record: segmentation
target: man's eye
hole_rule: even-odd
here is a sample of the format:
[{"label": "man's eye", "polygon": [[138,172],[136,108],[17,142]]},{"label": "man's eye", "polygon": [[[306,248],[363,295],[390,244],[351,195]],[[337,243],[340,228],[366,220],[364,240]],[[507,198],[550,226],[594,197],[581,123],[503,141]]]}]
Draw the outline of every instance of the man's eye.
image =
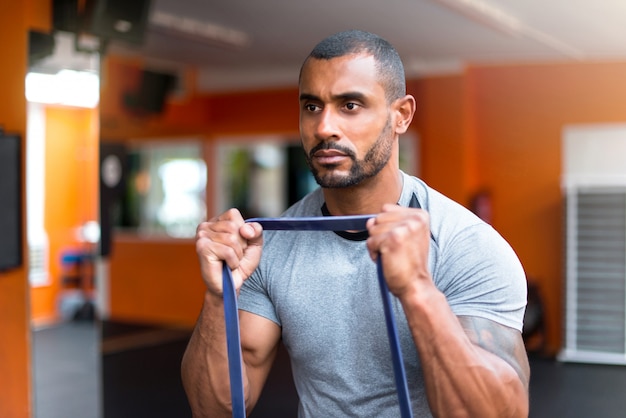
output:
[{"label": "man's eye", "polygon": [[347,110],[354,110],[359,106],[355,103],[350,102],[345,105],[345,106]]},{"label": "man's eye", "polygon": [[319,106],[318,106],[314,104],[307,104],[304,106],[307,111],[313,112],[319,109]]}]

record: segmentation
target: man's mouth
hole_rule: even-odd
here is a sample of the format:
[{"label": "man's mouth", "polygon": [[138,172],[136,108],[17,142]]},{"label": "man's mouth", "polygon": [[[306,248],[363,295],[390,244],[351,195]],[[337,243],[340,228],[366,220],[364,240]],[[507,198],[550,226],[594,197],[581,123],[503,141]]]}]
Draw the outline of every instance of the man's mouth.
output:
[{"label": "man's mouth", "polygon": [[347,154],[341,151],[334,149],[324,149],[316,151],[314,154],[313,152],[313,157],[319,164],[326,165],[335,165],[339,164],[347,158],[350,158]]}]

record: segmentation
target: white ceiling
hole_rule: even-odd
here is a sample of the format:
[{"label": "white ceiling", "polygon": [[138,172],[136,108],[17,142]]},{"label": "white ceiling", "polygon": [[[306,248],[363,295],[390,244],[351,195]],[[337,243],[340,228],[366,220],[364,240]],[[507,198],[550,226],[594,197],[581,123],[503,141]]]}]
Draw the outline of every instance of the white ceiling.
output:
[{"label": "white ceiling", "polygon": [[[111,53],[141,55],[155,66],[177,68],[190,64],[200,69],[199,86],[204,90],[225,90],[272,86],[295,85],[300,64],[315,44],[324,37],[338,31],[355,28],[374,32],[389,40],[398,50],[404,61],[409,76],[457,71],[469,63],[492,63],[601,60],[626,60],[626,0],[319,0],[313,1],[279,0],[152,0],[150,21],[143,46],[139,47],[114,41],[107,49]],[[235,47],[234,40],[242,44]]]}]

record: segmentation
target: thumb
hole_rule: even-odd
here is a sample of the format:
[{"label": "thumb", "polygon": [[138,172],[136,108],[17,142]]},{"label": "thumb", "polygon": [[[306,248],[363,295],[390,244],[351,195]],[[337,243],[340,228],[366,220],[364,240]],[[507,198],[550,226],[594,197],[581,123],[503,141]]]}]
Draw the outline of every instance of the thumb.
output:
[{"label": "thumb", "polygon": [[263,244],[263,230],[261,225],[257,223],[247,223],[241,227],[240,232],[241,236],[247,240],[247,245],[240,263],[240,269],[243,276],[245,278],[249,277],[258,266],[261,256]]}]

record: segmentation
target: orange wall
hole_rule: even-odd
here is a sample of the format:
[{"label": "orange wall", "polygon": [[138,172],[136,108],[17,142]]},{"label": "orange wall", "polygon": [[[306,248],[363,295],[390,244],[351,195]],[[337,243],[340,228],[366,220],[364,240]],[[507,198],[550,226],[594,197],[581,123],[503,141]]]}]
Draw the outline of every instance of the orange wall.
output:
[{"label": "orange wall", "polygon": [[266,134],[279,134],[298,135],[299,105],[297,87],[279,90],[261,91],[256,91],[245,93],[226,94],[214,95],[209,98],[209,117],[208,121],[212,135],[218,136]]},{"label": "orange wall", "polygon": [[458,76],[443,76],[411,81],[408,85],[408,91],[416,97],[417,109],[412,128],[418,131],[420,137],[421,169],[420,176],[427,180],[432,187],[443,192],[452,199],[464,204],[469,201],[470,196],[476,187],[476,182],[472,164],[473,144],[470,140],[470,132],[468,126],[469,107],[464,99],[467,97],[466,78]]},{"label": "orange wall", "polygon": [[192,326],[197,318],[203,300],[204,288],[199,272],[198,262],[195,253],[195,244],[188,240],[175,241],[171,240],[155,241],[145,240],[135,237],[123,236],[116,239],[111,253],[110,275],[111,317],[118,320],[126,320],[150,323],[162,323],[181,326]]},{"label": "orange wall", "polygon": [[569,124],[624,122],[626,118],[626,63],[610,63],[555,65],[530,65],[503,67],[476,67],[469,70],[467,77],[473,91],[471,102],[475,112],[475,133],[477,140],[480,182],[493,193],[494,225],[512,244],[518,253],[529,276],[539,282],[548,310],[549,345],[553,351],[559,348],[562,328],[561,317],[563,309],[563,258],[564,254],[562,193],[560,187],[561,163],[561,135],[563,126]]},{"label": "orange wall", "polygon": [[58,319],[58,299],[60,295],[62,274],[60,261],[62,252],[69,249],[79,249],[88,250],[85,244],[81,244],[77,238],[77,228],[88,221],[98,220],[98,109],[86,109],[48,105],[45,109],[46,136],[45,163],[45,201],[44,226],[48,235],[49,245],[49,263],[50,285],[31,288],[31,305],[32,319],[34,323],[43,323],[52,322]]},{"label": "orange wall", "polygon": [[[31,413],[30,391],[31,381],[30,331],[28,297],[28,284],[26,267],[0,274],[0,335],[3,339],[0,343],[0,416],[15,418],[29,417]],[[27,57],[27,28],[32,27],[46,29],[49,16],[49,1],[29,0],[0,1],[0,51],[4,65],[0,65],[0,88],[3,98],[0,102],[0,122],[7,131],[18,132],[25,140],[26,120],[25,80]],[[24,245],[25,262],[28,256]]]}]

